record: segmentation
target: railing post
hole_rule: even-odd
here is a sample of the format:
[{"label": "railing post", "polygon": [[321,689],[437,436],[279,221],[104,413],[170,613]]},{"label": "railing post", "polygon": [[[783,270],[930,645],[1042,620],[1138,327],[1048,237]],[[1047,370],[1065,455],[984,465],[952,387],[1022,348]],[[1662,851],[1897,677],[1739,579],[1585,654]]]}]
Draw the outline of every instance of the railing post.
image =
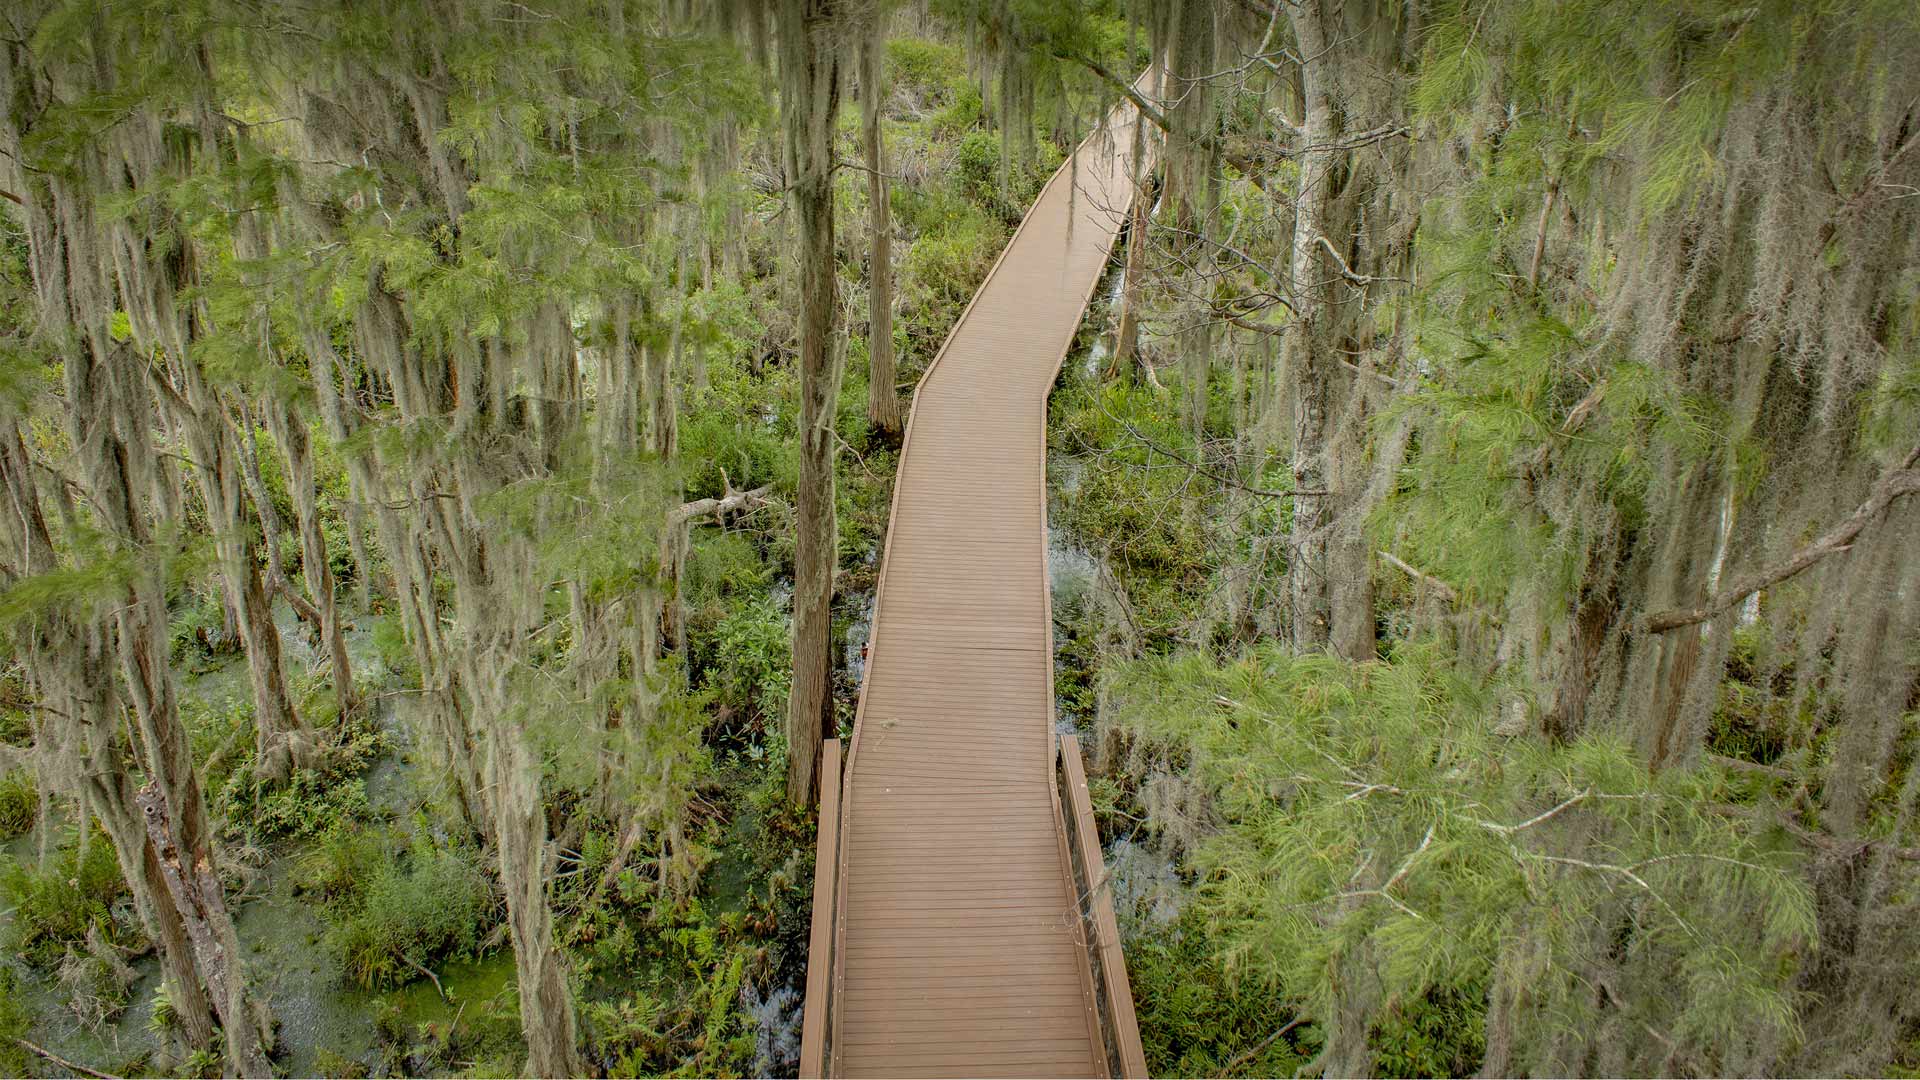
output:
[{"label": "railing post", "polygon": [[816,1080],[825,1076],[832,1003],[830,994],[834,958],[832,954],[839,859],[841,780],[841,746],[838,738],[823,741],[819,783],[820,801],[806,987],[803,1009],[802,1038],[798,1076],[804,1080]]}]

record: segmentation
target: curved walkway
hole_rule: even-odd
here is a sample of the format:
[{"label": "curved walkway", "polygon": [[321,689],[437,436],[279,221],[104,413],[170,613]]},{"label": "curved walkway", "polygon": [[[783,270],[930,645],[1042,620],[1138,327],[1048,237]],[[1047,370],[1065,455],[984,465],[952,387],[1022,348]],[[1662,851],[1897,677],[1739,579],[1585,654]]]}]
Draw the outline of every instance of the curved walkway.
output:
[{"label": "curved walkway", "polygon": [[[1131,204],[1134,108],[1124,104],[1047,184],[918,387],[910,416],[883,561],[867,672],[840,798],[832,950],[827,1072],[849,1076],[1088,1076],[1114,1072],[1100,1018],[1098,977],[1089,953],[1060,801],[1053,711],[1052,636],[1046,557],[1045,427],[1047,398]],[[1129,998],[1124,1022],[1137,1046]]]}]

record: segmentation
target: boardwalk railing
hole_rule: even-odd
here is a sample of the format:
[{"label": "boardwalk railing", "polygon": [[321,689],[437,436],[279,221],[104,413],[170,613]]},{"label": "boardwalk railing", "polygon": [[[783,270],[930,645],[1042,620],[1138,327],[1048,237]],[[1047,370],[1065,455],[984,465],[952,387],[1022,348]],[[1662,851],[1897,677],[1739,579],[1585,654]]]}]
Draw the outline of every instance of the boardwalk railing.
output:
[{"label": "boardwalk railing", "polygon": [[1057,776],[1065,822],[1065,833],[1080,921],[1093,980],[1094,1000],[1110,1075],[1128,1078],[1144,1078],[1148,1076],[1111,893],[1078,740],[1070,734],[1059,737],[1059,765]]},{"label": "boardwalk railing", "polygon": [[817,1080],[825,1075],[831,1022],[832,943],[835,922],[840,839],[840,807],[842,783],[841,746],[839,739],[828,739],[823,742],[819,787],[821,798],[816,846],[813,907],[811,919],[808,972],[805,991],[799,1076],[804,1080]]}]

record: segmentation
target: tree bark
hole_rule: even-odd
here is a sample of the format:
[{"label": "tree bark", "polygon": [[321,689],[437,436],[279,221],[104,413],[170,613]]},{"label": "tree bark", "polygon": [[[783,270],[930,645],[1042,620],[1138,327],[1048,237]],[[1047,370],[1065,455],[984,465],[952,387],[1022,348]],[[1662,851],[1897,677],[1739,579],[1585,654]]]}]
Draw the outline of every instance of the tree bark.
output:
[{"label": "tree bark", "polygon": [[[181,1040],[192,1050],[213,1044],[213,1012],[202,987],[178,909],[174,906],[134,797],[122,705],[111,681],[96,676],[111,663],[104,654],[111,631],[104,625],[85,626],[56,610],[44,613],[18,646],[38,698],[54,707],[43,710],[34,745],[42,782],[65,783],[106,832],[132,896],[135,911],[157,950],[171,1001],[175,1002]],[[9,563],[28,575],[46,574],[59,566],[31,473],[32,463],[17,422],[9,420],[0,434],[0,474],[9,504],[0,521],[11,548]],[[49,738],[48,725],[63,725],[63,735]]]},{"label": "tree bark", "polygon": [[583,1072],[577,1050],[578,1028],[565,960],[553,940],[552,916],[546,891],[555,862],[540,790],[541,763],[526,744],[525,735],[502,722],[499,710],[488,710],[501,730],[495,731],[495,840],[513,940],[523,1033],[528,1047],[526,1075],[537,1077],[577,1077]]},{"label": "tree bark", "polygon": [[[302,553],[302,573],[309,596],[319,620],[318,630],[328,652],[339,713],[344,717],[356,712],[359,706],[338,606],[336,582],[331,566],[329,547],[320,521],[310,439],[305,424],[279,403],[270,403],[267,410],[270,427],[287,467],[287,483],[292,497]],[[261,509],[263,522],[272,511],[269,507]],[[266,498],[263,484],[255,497]]]},{"label": "tree bark", "polygon": [[223,585],[234,613],[248,666],[253,694],[257,768],[261,775],[279,781],[304,762],[306,741],[288,695],[280,640],[255,556],[240,454],[220,396],[191,359],[181,357],[176,362],[177,386],[156,367],[152,370],[153,389],[159,400],[169,406],[195,458],[195,472],[213,536]]},{"label": "tree bark", "polygon": [[1140,145],[1146,136],[1144,127],[1136,126],[1135,165],[1137,188],[1127,227],[1127,249],[1121,295],[1121,304],[1112,357],[1106,375],[1113,379],[1127,370],[1138,349],[1139,308],[1142,292],[1141,279],[1145,269],[1146,235],[1153,195],[1146,185],[1147,178],[1138,175],[1142,151]]},{"label": "tree bark", "polygon": [[[164,830],[173,858],[194,871],[214,866],[212,835],[186,732],[178,713],[170,667],[164,580],[143,555],[155,540],[137,493],[159,474],[151,441],[128,440],[124,431],[145,431],[154,406],[146,380],[127,348],[110,341],[102,312],[112,311],[113,276],[97,247],[102,231],[89,196],[74,192],[65,180],[35,178],[26,218],[31,241],[31,266],[44,325],[64,339],[63,365],[67,432],[100,529],[112,547],[131,554],[134,569],[101,639],[110,637],[119,658],[125,704],[131,708],[138,756],[153,794],[149,804],[165,815]],[[235,938],[216,880],[214,893],[161,890],[154,895],[155,910],[170,905],[175,911],[158,919],[169,976],[183,991],[175,1001],[189,1039],[211,1032],[212,1022],[205,1009],[210,1004],[225,1031],[229,1066],[243,1074],[267,1074],[264,1033],[272,1030],[267,1015],[247,998],[238,950],[219,950]],[[14,45],[0,46],[0,79],[12,80],[23,62]],[[169,850],[156,843],[156,852],[140,854],[141,880],[151,882],[149,854],[165,866]],[[20,152],[20,131],[7,123],[0,131],[10,153]],[[185,948],[169,928],[176,917],[181,927],[202,926],[205,935],[185,934]],[[132,865],[131,852],[116,850],[124,867]],[[211,1001],[192,992],[194,985],[207,987]]]},{"label": "tree bark", "polygon": [[869,372],[868,415],[872,427],[890,441],[898,441],[903,430],[899,395],[895,387],[896,373],[893,333],[893,279],[889,196],[881,121],[884,110],[883,73],[887,23],[885,6],[878,6],[870,33],[862,48],[859,74],[863,112],[863,137],[867,162],[870,213],[869,296]]},{"label": "tree bark", "polygon": [[[1332,319],[1324,304],[1328,271],[1322,266],[1318,238],[1323,233],[1336,176],[1331,151],[1302,156],[1287,285],[1304,303],[1282,339],[1286,363],[1292,368],[1294,429],[1290,466],[1296,490],[1319,491],[1327,489],[1333,365],[1325,355],[1320,330]],[[1331,639],[1332,621],[1328,558],[1332,513],[1331,498],[1294,499],[1288,567],[1289,629],[1295,649],[1323,649]],[[1318,58],[1301,66],[1306,140],[1310,145],[1335,141],[1341,126],[1334,105],[1328,30],[1318,0],[1304,0],[1288,9],[1300,54]]]},{"label": "tree bark", "polygon": [[1381,187],[1380,166],[1357,150],[1404,131],[1390,122],[1357,132],[1355,116],[1397,108],[1381,88],[1391,83],[1406,34],[1405,17],[1382,5],[1303,0],[1286,8],[1299,55],[1310,59],[1296,67],[1303,118],[1293,156],[1300,169],[1285,286],[1295,316],[1283,333],[1284,362],[1292,369],[1294,435],[1290,463],[1296,490],[1331,490],[1330,496],[1293,504],[1286,622],[1296,649],[1326,649],[1351,660],[1370,660],[1376,652],[1370,551],[1363,529],[1368,504],[1367,419],[1373,404],[1353,373],[1372,374],[1345,359],[1372,351],[1381,260],[1391,252],[1380,222],[1393,208],[1393,191]]},{"label": "tree bark", "polygon": [[830,614],[837,549],[834,466],[837,442],[833,426],[840,371],[833,340],[836,329],[833,190],[832,185],[834,119],[838,105],[840,74],[831,36],[841,15],[838,0],[781,0],[781,106],[785,130],[786,171],[798,235],[801,308],[799,355],[801,405],[799,478],[796,496],[796,549],[792,653],[793,674],[787,726],[789,800],[802,806],[812,800],[819,747],[831,718],[829,688]]}]

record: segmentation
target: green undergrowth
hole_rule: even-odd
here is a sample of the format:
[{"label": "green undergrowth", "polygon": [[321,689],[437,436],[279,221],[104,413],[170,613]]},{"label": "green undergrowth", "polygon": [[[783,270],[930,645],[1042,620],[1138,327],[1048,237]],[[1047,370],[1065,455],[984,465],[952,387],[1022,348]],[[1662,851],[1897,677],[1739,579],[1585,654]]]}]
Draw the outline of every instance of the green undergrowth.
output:
[{"label": "green undergrowth", "polygon": [[89,930],[97,930],[109,944],[134,946],[145,939],[141,930],[116,916],[115,906],[127,891],[112,847],[103,834],[87,836],[69,835],[58,844],[44,868],[34,860],[0,856],[0,899],[11,912],[5,924],[5,942],[9,952],[40,969],[52,968],[72,953],[85,954]]},{"label": "green undergrowth", "polygon": [[1187,914],[1172,925],[1137,933],[1126,941],[1125,956],[1149,1073],[1156,1076],[1291,1076],[1317,1049],[1317,1034],[1312,1024],[1297,1024],[1285,1002],[1272,993],[1251,989],[1232,976],[1200,916]]},{"label": "green undergrowth", "polygon": [[1201,480],[1158,447],[1192,460],[1199,456],[1173,394],[1129,381],[1089,377],[1076,366],[1069,369],[1050,404],[1050,452],[1078,462],[1078,480],[1071,490],[1056,489],[1058,509],[1051,523],[1067,531],[1076,542],[1104,560],[1127,594],[1132,620],[1148,648],[1163,648],[1182,638],[1203,612],[1210,580],[1221,564],[1206,526],[1206,510],[1217,491],[1210,481]]},{"label": "green undergrowth", "polygon": [[300,890],[324,902],[328,928],[325,941],[346,980],[364,989],[386,989],[406,983],[450,960],[473,960],[479,957],[488,932],[500,921],[500,909],[480,851],[467,845],[435,836],[424,818],[416,818],[406,834],[346,825],[326,833],[302,855],[299,866]]},{"label": "green undergrowth", "polygon": [[0,839],[9,839],[22,835],[31,828],[39,812],[38,793],[31,770],[15,769],[0,775]]}]

